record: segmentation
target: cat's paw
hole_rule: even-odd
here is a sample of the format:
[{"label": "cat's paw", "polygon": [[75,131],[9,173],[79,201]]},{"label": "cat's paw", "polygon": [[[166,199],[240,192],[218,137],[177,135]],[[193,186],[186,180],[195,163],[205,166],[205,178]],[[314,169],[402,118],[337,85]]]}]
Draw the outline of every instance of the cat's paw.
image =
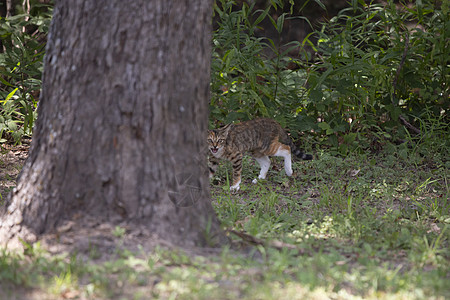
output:
[{"label": "cat's paw", "polygon": [[290,177],[291,176],[293,175],[293,171],[291,170],[284,170],[286,171],[286,175]]},{"label": "cat's paw", "polygon": [[238,185],[234,185],[230,187],[230,191],[233,193],[234,193],[238,192],[240,188],[239,183]]},{"label": "cat's paw", "polygon": [[239,180],[233,184],[230,188],[231,193],[232,192],[236,192],[239,191],[241,180]]}]

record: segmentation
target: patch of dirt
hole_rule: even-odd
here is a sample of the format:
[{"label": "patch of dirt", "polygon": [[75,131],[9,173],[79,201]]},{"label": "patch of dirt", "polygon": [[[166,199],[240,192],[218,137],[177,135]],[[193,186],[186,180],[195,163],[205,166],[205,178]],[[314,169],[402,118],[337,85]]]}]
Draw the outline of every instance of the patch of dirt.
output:
[{"label": "patch of dirt", "polygon": [[120,222],[114,223],[108,222],[104,222],[88,215],[75,215],[72,220],[66,221],[54,231],[43,235],[39,238],[44,248],[52,254],[67,253],[76,253],[80,258],[97,262],[101,262],[113,259],[117,257],[117,251],[123,249],[134,252],[139,252],[141,249],[145,252],[150,251],[157,245],[170,248],[176,248],[175,246],[161,239],[143,226],[141,227],[134,223],[130,225],[126,222]]},{"label": "patch of dirt", "polygon": [[7,197],[12,188],[14,188],[16,184],[16,180],[28,155],[29,148],[31,140],[23,140],[22,145],[9,145],[5,144],[1,145],[0,160],[0,204]]}]

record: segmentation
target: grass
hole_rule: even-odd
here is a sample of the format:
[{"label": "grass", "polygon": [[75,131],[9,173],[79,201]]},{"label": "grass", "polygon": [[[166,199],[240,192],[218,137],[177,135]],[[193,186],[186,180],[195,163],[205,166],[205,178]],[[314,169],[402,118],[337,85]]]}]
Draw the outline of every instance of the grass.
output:
[{"label": "grass", "polygon": [[[233,241],[233,248],[225,247],[218,254],[202,256],[189,255],[183,252],[158,248],[150,252],[142,250],[133,253],[121,247],[109,261],[100,261],[94,253],[91,259],[82,259],[76,255],[52,256],[37,244],[30,246],[23,254],[0,251],[0,297],[12,298],[18,287],[25,287],[23,294],[49,299],[337,299],[450,299],[450,255],[449,244],[450,230],[449,173],[444,156],[423,157],[414,154],[404,161],[394,153],[384,152],[375,156],[356,154],[341,158],[319,153],[314,161],[294,163],[295,177],[290,179],[285,176],[281,161],[275,161],[267,179],[252,185],[251,181],[258,173],[258,169],[252,160],[246,158],[240,194],[231,194],[226,173],[230,173],[226,166],[220,168],[217,177],[212,180],[213,205]],[[241,246],[246,243],[231,231],[244,233],[254,238],[252,247]],[[127,233],[117,226],[112,234],[120,238]]]},{"label": "grass", "polygon": [[[279,251],[272,250],[265,258],[268,263],[276,266],[272,273],[282,275],[284,283],[290,282],[313,289],[321,288],[333,292],[344,291],[348,294],[368,298],[389,297],[410,299],[415,298],[449,297],[450,263],[449,239],[450,235],[449,188],[448,184],[449,170],[443,166],[429,168],[426,161],[421,161],[422,165],[394,159],[389,155],[369,157],[355,155],[342,159],[323,154],[317,160],[296,165],[297,179],[291,180],[283,179],[280,162],[270,174],[268,181],[251,187],[249,177],[239,196],[228,195],[225,189],[215,188],[214,193],[218,200],[216,205],[218,213],[226,225],[266,240],[276,239],[306,251],[306,255],[299,255],[299,250]],[[256,168],[249,173],[257,174]]]}]

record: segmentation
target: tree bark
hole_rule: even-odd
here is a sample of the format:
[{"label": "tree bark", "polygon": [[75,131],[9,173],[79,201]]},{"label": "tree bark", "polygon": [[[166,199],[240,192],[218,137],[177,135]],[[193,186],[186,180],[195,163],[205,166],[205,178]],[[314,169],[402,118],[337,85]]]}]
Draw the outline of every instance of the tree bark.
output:
[{"label": "tree bark", "polygon": [[188,1],[150,0],[123,1],[119,0],[56,0],[44,64],[43,85],[31,150],[12,195],[0,212],[0,245],[20,238],[33,242],[41,234],[51,231],[65,220],[71,220],[76,215],[92,215],[99,219],[110,222],[122,220],[145,225],[158,235],[171,242],[183,245],[205,244],[205,228],[210,226],[222,238],[210,200],[205,153],[209,95],[211,2],[207,0]]}]

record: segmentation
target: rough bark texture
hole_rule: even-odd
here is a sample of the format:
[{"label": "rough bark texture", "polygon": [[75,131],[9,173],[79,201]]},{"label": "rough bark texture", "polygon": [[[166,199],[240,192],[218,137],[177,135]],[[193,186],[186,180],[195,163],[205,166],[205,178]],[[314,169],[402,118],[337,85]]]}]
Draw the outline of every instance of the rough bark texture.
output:
[{"label": "rough bark texture", "polygon": [[146,224],[161,237],[178,244],[202,244],[206,227],[211,223],[213,232],[219,227],[209,200],[209,183],[204,152],[208,116],[211,1],[145,0],[126,1],[116,0],[68,0],[56,1],[52,26],[48,41],[38,119],[29,156],[18,181],[17,188],[0,212],[0,245],[20,237],[33,242],[39,234],[51,231],[65,220],[69,220],[80,214],[89,214],[106,221],[128,220],[137,224]]}]

